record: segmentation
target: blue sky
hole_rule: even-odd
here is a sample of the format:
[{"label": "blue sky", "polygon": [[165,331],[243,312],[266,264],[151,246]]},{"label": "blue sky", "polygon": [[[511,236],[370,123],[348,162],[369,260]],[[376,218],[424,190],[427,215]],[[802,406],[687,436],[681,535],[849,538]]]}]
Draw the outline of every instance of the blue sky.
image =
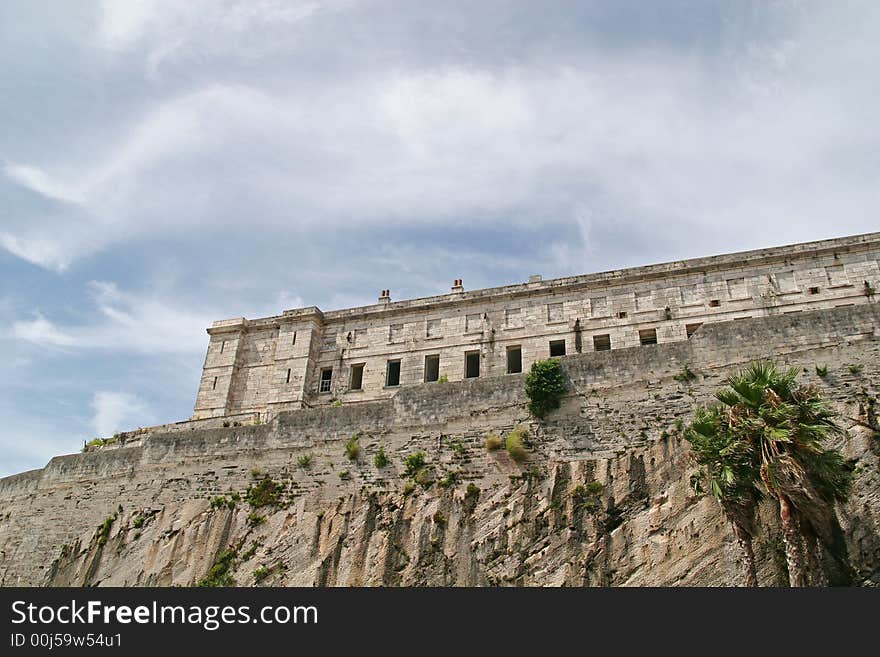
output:
[{"label": "blue sky", "polygon": [[270,315],[301,304],[330,309],[373,302],[383,287],[396,299],[442,293],[459,277],[468,289],[524,281],[530,274],[567,275],[876,230],[880,182],[880,84],[880,5],[874,2],[671,1],[667,2],[440,2],[155,0],[69,3],[7,0],[0,5],[0,475],[43,466],[52,455],[77,451],[84,439],[190,416],[207,339],[204,329],[216,318]]}]

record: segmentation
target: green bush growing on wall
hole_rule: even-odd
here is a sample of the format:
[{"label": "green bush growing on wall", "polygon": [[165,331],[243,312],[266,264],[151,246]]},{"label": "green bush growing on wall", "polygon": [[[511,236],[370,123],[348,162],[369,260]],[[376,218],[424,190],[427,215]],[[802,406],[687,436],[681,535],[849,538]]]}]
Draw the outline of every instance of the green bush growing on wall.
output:
[{"label": "green bush growing on wall", "polygon": [[559,407],[561,398],[567,390],[559,361],[555,359],[535,361],[525,379],[525,391],[530,400],[528,405],[530,413],[538,418],[543,418],[549,412]]}]

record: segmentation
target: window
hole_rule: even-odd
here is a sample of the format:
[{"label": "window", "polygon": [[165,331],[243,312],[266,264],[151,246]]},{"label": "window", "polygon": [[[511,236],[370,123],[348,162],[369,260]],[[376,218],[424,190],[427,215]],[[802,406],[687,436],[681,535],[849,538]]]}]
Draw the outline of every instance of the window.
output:
[{"label": "window", "polygon": [[819,294],[820,289],[818,288],[820,287],[809,287],[807,292],[811,295],[814,295]]},{"label": "window", "polygon": [[216,377],[213,377],[212,390],[215,390],[217,385],[218,377],[214,376]]},{"label": "window", "polygon": [[590,299],[591,315],[593,317],[603,317],[608,315],[607,301],[607,297],[598,297]]},{"label": "window", "polygon": [[225,348],[226,341],[224,339],[221,343],[221,347],[220,352],[222,354],[224,352]]},{"label": "window", "polygon": [[429,355],[425,357],[424,382],[435,382],[439,380],[440,355]]},{"label": "window", "polygon": [[391,324],[389,327],[389,342],[394,343],[403,342],[403,324]]},{"label": "window", "polygon": [[349,390],[362,390],[363,382],[363,374],[365,365],[363,363],[359,364],[351,365],[350,382]]},{"label": "window", "polygon": [[657,344],[657,337],[656,328],[647,329],[639,330],[639,337],[641,345],[650,345]]},{"label": "window", "polygon": [[470,314],[466,315],[466,327],[465,329],[467,333],[481,331],[482,329],[482,315],[478,313],[476,314]]},{"label": "window", "polygon": [[563,303],[552,303],[547,305],[547,319],[548,323],[555,323],[564,321],[563,308]]},{"label": "window", "polygon": [[428,319],[426,325],[426,337],[430,338],[437,337],[441,335],[441,319]]},{"label": "window", "polygon": [[507,348],[507,374],[522,373],[522,352],[521,348],[518,344],[517,346],[511,346]]},{"label": "window", "polygon": [[480,355],[479,351],[465,352],[465,378],[475,378],[480,376]]},{"label": "window", "polygon": [[296,343],[297,333],[295,330],[292,334],[292,340],[291,344],[293,347]]},{"label": "window", "polygon": [[331,389],[332,373],[332,368],[323,368],[320,374],[319,393],[329,393]]},{"label": "window", "polygon": [[611,348],[610,334],[601,334],[599,335],[594,335],[593,339],[594,351],[604,351],[612,349]]},{"label": "window", "polygon": [[522,308],[516,308],[514,309],[507,309],[505,312],[505,324],[506,328],[523,327]]},{"label": "window", "polygon": [[401,360],[393,360],[387,362],[386,375],[386,386],[390,387],[399,386],[400,384]]},{"label": "window", "polygon": [[635,306],[637,311],[643,311],[653,309],[653,294],[650,290],[645,292],[635,292]]},{"label": "window", "polygon": [[566,355],[566,344],[564,339],[562,340],[558,340],[550,341],[549,345],[550,353],[550,357],[557,357]]},{"label": "window", "polygon": [[290,383],[291,373],[291,369],[289,368],[287,369],[286,378],[286,383],[288,384]]},{"label": "window", "polygon": [[622,311],[618,312],[617,316],[619,319],[623,319],[627,317],[627,312],[625,311]]},{"label": "window", "polygon": [[825,268],[827,278],[829,285],[833,286],[844,285],[848,284],[848,280],[843,265],[836,265],[832,266],[829,266]]},{"label": "window", "polygon": [[691,324],[686,324],[685,329],[686,327],[686,335],[688,339],[701,327],[702,323],[693,323]]},{"label": "window", "polygon": [[721,304],[720,300],[716,299],[713,299],[708,302],[709,307],[719,307]]}]

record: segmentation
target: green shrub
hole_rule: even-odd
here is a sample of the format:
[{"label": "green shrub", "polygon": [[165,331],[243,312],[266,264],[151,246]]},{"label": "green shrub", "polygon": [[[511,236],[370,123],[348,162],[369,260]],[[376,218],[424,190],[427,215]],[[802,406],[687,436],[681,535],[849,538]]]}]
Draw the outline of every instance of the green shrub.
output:
[{"label": "green shrub", "polygon": [[235,509],[235,500],[234,500],[223,495],[213,497],[210,504],[212,509],[217,509],[224,508]]},{"label": "green shrub", "polygon": [[284,488],[280,483],[273,480],[267,475],[258,482],[249,486],[245,494],[245,498],[249,505],[254,508],[258,508],[266,506],[276,506],[280,503]]},{"label": "green shrub", "polygon": [[337,399],[332,402],[332,407],[340,407],[344,404],[343,403],[342,401]]},{"label": "green shrub", "polygon": [[413,481],[408,481],[404,483],[403,491],[403,495],[408,496],[414,492],[416,488],[416,483]]},{"label": "green shrub", "polygon": [[447,488],[453,486],[457,482],[458,478],[458,472],[451,471],[443,478],[438,482],[439,486],[443,488]]},{"label": "green shrub", "polygon": [[828,372],[828,370],[827,365],[821,365],[823,366],[816,365],[815,368],[816,373],[819,377],[823,378],[827,376]]},{"label": "green shrub", "polygon": [[424,468],[426,462],[425,459],[425,452],[419,450],[407,456],[404,460],[404,468],[405,466],[404,475],[407,477],[414,477],[418,472]]},{"label": "green shrub", "polygon": [[117,513],[107,517],[99,527],[96,535],[97,537],[97,544],[101,546],[105,545],[108,539],[111,528],[117,517]]},{"label": "green shrub", "polygon": [[236,562],[237,552],[235,548],[230,547],[225,550],[218,556],[217,560],[208,573],[198,584],[199,587],[227,587],[233,584],[232,576],[230,571],[234,568]]},{"label": "green shrub", "polygon": [[493,433],[487,435],[485,443],[485,447],[487,451],[495,451],[502,448],[504,444],[504,442],[501,437]]},{"label": "green shrub", "polygon": [[852,375],[856,376],[862,373],[863,368],[862,366],[857,364],[853,364],[848,366],[848,370]]},{"label": "green shrub", "polygon": [[696,374],[690,369],[689,365],[685,364],[682,368],[680,372],[672,377],[677,381],[685,383],[697,378]]},{"label": "green shrub", "polygon": [[433,522],[441,527],[445,526],[447,521],[445,516],[442,512],[438,510],[433,516]]},{"label": "green shrub", "polygon": [[132,526],[133,528],[138,529],[142,528],[145,522],[145,516],[139,514],[133,519]]},{"label": "green shrub", "polygon": [[297,462],[298,467],[304,469],[308,469],[312,466],[313,458],[311,454],[306,454],[298,457]]},{"label": "green shrub", "polygon": [[528,406],[530,411],[535,417],[542,418],[549,412],[560,406],[560,401],[566,390],[565,384],[560,363],[555,359],[535,361],[525,379],[525,391],[530,400]]},{"label": "green shrub", "polygon": [[465,493],[463,505],[464,512],[468,514],[472,513],[476,507],[480,496],[480,488],[470,481],[467,487]]},{"label": "green shrub", "polygon": [[254,582],[259,583],[268,577],[271,572],[269,568],[261,566],[254,571]]},{"label": "green shrub", "polygon": [[359,443],[359,435],[354,433],[345,446],[345,453],[349,460],[357,460],[360,454],[361,450]]},{"label": "green shrub", "polygon": [[339,473],[339,478],[344,481],[349,480],[350,478],[350,472],[348,469],[341,471]]},{"label": "green shrub", "polygon": [[427,488],[433,483],[434,479],[432,468],[427,467],[423,467],[414,475],[413,480],[414,482]]},{"label": "green shrub", "polygon": [[256,527],[266,522],[266,516],[261,515],[254,511],[249,514],[247,522],[250,527]]},{"label": "green shrub", "polygon": [[375,467],[380,469],[386,467],[388,464],[388,459],[384,451],[384,447],[380,446],[377,451],[374,457],[374,463]]},{"label": "green shrub", "polygon": [[448,379],[447,375],[443,374],[438,377],[437,382],[438,383],[448,383]]},{"label": "green shrub", "polygon": [[467,453],[467,449],[460,439],[456,439],[451,445],[451,447],[456,457],[457,458],[461,459],[465,457]]},{"label": "green shrub", "polygon": [[513,430],[509,433],[505,442],[505,447],[510,456],[515,462],[520,463],[524,462],[528,457],[523,438],[525,433],[523,429],[519,428]]}]

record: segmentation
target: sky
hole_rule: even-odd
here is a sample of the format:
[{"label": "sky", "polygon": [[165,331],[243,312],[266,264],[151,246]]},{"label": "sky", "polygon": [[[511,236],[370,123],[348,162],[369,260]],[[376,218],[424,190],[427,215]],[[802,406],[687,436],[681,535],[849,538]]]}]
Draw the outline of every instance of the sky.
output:
[{"label": "sky", "polygon": [[0,4],[0,476],[41,467],[54,455],[77,452],[85,439],[190,417],[213,319],[265,316],[308,304],[328,310],[372,303],[383,288],[399,299],[445,293],[458,277],[468,289],[522,282],[531,274],[571,275],[879,230],[880,186],[880,3],[747,0],[394,2],[357,0],[150,0],[54,2],[6,0]]}]

